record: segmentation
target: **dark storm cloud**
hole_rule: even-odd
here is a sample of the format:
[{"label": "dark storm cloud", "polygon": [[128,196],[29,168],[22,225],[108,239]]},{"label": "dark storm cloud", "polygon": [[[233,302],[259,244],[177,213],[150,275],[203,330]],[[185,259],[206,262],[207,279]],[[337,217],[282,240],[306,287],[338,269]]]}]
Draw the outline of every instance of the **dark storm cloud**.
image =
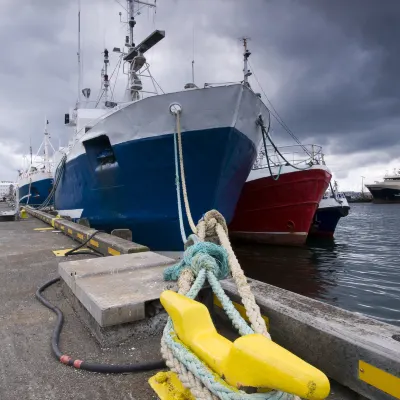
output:
[{"label": "dark storm cloud", "polygon": [[[237,8],[234,19],[236,23],[231,25],[227,20],[216,28],[226,33],[238,31],[238,27],[252,37],[252,46],[255,67],[268,92],[268,84],[272,81],[278,82],[278,89],[274,96],[275,104],[289,126],[303,139],[310,138],[323,144],[331,144],[330,149],[336,153],[342,153],[382,148],[395,155],[393,147],[398,143],[400,116],[400,81],[398,77],[400,69],[400,58],[398,47],[400,36],[400,1],[390,1],[338,0],[332,1],[309,0],[301,2],[284,1],[236,2],[242,6]],[[274,130],[281,131],[275,123]]]},{"label": "dark storm cloud", "polygon": [[[148,55],[153,67],[152,72],[166,91],[181,89],[190,78],[194,30],[196,61],[196,81],[200,86],[205,82],[241,80],[241,51],[239,36],[250,36],[251,64],[264,89],[287,124],[305,142],[313,141],[325,146],[325,151],[337,155],[357,152],[366,156],[352,158],[359,163],[387,162],[399,154],[398,136],[400,101],[400,58],[398,49],[400,36],[400,1],[358,0],[302,0],[159,0],[155,27],[166,30],[168,36]],[[67,143],[62,115],[73,105],[77,95],[76,32],[76,0],[34,0],[18,2],[3,0],[0,18],[0,39],[3,44],[0,67],[1,88],[0,95],[0,142],[7,151],[21,154],[28,151],[30,136],[35,148],[39,145],[42,135],[44,116],[48,117],[55,142]],[[84,85],[97,94],[103,47],[121,46],[125,33],[118,25],[118,11],[123,11],[114,0],[82,0],[82,36],[84,75]],[[138,20],[135,40],[143,38],[153,29],[152,18],[145,10]],[[15,168],[15,156],[11,161],[1,157],[0,172],[10,178]],[[273,122],[274,136],[278,142],[287,143],[290,139],[278,124]],[[255,90],[259,90],[253,76],[251,83]],[[113,54],[111,68],[117,60]]]}]

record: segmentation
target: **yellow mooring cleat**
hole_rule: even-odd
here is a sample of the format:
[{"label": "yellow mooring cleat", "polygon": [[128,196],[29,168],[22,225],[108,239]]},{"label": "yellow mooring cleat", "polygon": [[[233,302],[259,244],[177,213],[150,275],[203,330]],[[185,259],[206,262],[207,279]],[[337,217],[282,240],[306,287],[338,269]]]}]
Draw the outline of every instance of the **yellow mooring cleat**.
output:
[{"label": "yellow mooring cleat", "polygon": [[[273,389],[293,394],[305,399],[317,400],[324,399],[329,395],[330,387],[329,381],[325,374],[269,339],[259,334],[252,334],[243,336],[232,342],[219,334],[215,328],[208,310],[205,305],[172,291],[164,291],[160,298],[161,302],[171,318],[178,338],[198,357],[230,385],[236,388],[246,389],[253,388],[260,392]],[[171,399],[175,397],[160,397],[164,399]]]},{"label": "yellow mooring cleat", "polygon": [[27,219],[28,217],[28,215],[25,209],[26,208],[21,208],[20,211],[20,218],[23,219]]}]

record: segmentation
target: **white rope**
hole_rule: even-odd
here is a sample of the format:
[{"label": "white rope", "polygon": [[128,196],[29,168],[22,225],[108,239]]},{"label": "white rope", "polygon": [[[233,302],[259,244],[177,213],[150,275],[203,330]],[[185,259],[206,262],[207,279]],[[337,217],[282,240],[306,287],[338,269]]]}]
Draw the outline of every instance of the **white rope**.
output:
[{"label": "white rope", "polygon": [[[214,241],[215,236],[218,236],[220,245],[224,247],[228,254],[228,260],[232,275],[236,284],[248,317],[252,327],[255,332],[261,334],[270,339],[266,326],[246,278],[234,253],[227,234],[228,231],[225,220],[221,214],[215,210],[209,211],[199,223],[196,228],[191,214],[187,191],[184,167],[180,120],[180,112],[177,112],[176,118],[179,158],[182,186],[182,190],[186,213],[190,227],[194,234],[197,234],[200,241]],[[209,387],[206,387],[203,382],[188,369],[173,353],[171,349],[167,346],[166,328],[161,343],[161,351],[168,367],[177,374],[183,386],[190,390],[193,396],[199,400],[217,400],[221,398],[212,393]],[[178,293],[186,295],[191,288],[194,281],[194,275],[192,271],[188,269],[184,269],[181,273],[178,282]],[[295,396],[290,395],[287,398],[296,399],[300,400]],[[178,207],[180,208],[180,195]],[[175,150],[175,160],[177,159]],[[286,394],[281,394],[286,398]]]},{"label": "white rope", "polygon": [[180,112],[176,112],[176,121],[178,140],[179,160],[181,176],[182,186],[183,197],[187,216],[190,227],[193,233],[197,234],[197,229],[192,217],[190,208],[188,198],[186,183],[184,167],[183,153],[182,146],[181,130],[180,119]]},{"label": "white rope", "polygon": [[[164,336],[161,341],[161,350],[162,356],[170,370],[177,374],[183,386],[190,390],[190,391],[195,398],[199,400],[220,400],[206,388],[201,381],[188,370],[185,365],[175,358],[171,350],[167,347]],[[184,269],[181,274],[178,281],[178,293],[179,293],[185,296],[190,289],[194,280],[194,276],[192,271],[188,269]]]},{"label": "white rope", "polygon": [[227,229],[225,221],[222,215],[217,210],[213,210],[206,213],[202,221],[200,221],[198,230],[202,235],[199,240],[207,240],[208,236],[214,237],[216,232],[219,239],[221,246],[224,247],[228,254],[228,258],[229,266],[243,304],[252,327],[255,332],[261,334],[270,339],[271,338],[267,330],[265,322],[261,315],[259,307],[256,303],[255,298],[253,294],[242,269],[233,250],[227,233]]},{"label": "white rope", "polygon": [[175,182],[177,195],[177,199],[178,213],[180,230],[181,236],[183,243],[187,243],[187,239],[184,226],[182,212],[181,200],[180,187],[179,168],[178,164],[177,149],[177,141],[176,134],[174,134],[174,147],[175,169]]},{"label": "white rope", "polygon": [[[182,376],[182,381],[187,382],[193,385],[195,389],[202,388],[201,384],[210,391],[213,395],[222,400],[293,400],[298,398],[294,395],[274,390],[267,393],[257,393],[249,394],[230,386],[220,378],[218,378],[214,372],[182,343],[176,335],[171,319],[169,319],[165,328],[162,340],[171,353],[163,352],[163,356],[167,358],[172,366],[180,364],[179,372]],[[217,289],[214,293],[217,295],[221,302],[225,301],[219,296],[223,290],[211,267],[212,261],[209,266],[199,270],[195,265],[197,262],[205,263],[205,260],[201,261],[196,254],[193,258],[192,272],[197,275],[195,280],[186,296],[191,299],[195,298],[203,287],[206,277],[210,283],[212,288],[216,287]],[[194,384],[191,379],[191,373],[197,380]],[[199,394],[200,398],[204,398],[204,389]],[[249,332],[243,333],[240,331],[241,335],[248,334]],[[235,326],[234,319],[233,317],[232,321]],[[249,328],[251,333],[255,333]],[[231,301],[227,298],[227,302]],[[214,260],[215,265],[217,260]],[[185,386],[190,389],[190,386]],[[199,252],[198,255],[203,254]],[[242,322],[246,324],[244,320]]]},{"label": "white rope", "polygon": [[162,356],[166,362],[166,364],[170,369],[172,371],[177,374],[183,386],[190,390],[190,391],[195,398],[199,400],[219,400],[218,397],[213,394],[203,385],[201,381],[190,372],[185,366],[185,365],[175,358],[171,350],[167,347],[164,338],[161,343],[161,350]]}]

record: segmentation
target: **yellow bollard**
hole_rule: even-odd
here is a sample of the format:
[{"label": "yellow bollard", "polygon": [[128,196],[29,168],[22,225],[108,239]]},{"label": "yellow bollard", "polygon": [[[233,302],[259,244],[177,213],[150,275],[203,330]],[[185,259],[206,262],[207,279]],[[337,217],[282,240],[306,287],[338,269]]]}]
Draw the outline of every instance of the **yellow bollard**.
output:
[{"label": "yellow bollard", "polygon": [[304,399],[317,400],[325,399],[329,395],[330,387],[328,378],[320,371],[264,336],[259,334],[252,334],[243,336],[232,342],[219,334],[215,328],[207,308],[203,304],[171,291],[164,291],[160,297],[161,302],[173,321],[174,329],[179,339],[185,345],[215,372],[234,388],[253,388],[259,392],[272,389],[294,394]]},{"label": "yellow bollard", "polygon": [[20,215],[21,219],[27,219],[28,217],[28,215],[25,209],[26,208],[21,208],[20,211]]}]

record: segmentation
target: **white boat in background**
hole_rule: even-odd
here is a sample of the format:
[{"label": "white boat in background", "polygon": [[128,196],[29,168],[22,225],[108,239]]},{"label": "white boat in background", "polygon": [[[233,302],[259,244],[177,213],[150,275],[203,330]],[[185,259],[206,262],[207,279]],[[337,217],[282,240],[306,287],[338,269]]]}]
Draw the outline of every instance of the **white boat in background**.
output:
[{"label": "white boat in background", "polygon": [[400,203],[400,169],[394,169],[392,174],[387,173],[384,177],[382,182],[376,182],[373,184],[367,184],[365,185],[368,189],[373,197],[373,203]]},{"label": "white boat in background", "polygon": [[309,236],[318,237],[333,237],[337,225],[340,219],[348,215],[350,208],[346,197],[344,193],[339,191],[337,182],[335,180],[334,186],[326,192],[320,202],[310,229]]},{"label": "white boat in background", "polygon": [[[38,150],[36,155],[32,158],[32,148],[30,148],[31,158],[29,165],[25,168],[19,171],[19,175],[17,181],[17,188],[18,200],[20,204],[27,204],[33,206],[39,206],[43,204],[51,192],[53,185],[53,163],[50,156],[50,150],[55,151],[50,141],[50,135],[47,128],[49,123],[46,118],[44,133],[44,138]],[[43,150],[43,155],[40,154]]]}]

